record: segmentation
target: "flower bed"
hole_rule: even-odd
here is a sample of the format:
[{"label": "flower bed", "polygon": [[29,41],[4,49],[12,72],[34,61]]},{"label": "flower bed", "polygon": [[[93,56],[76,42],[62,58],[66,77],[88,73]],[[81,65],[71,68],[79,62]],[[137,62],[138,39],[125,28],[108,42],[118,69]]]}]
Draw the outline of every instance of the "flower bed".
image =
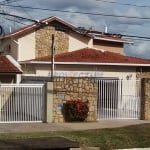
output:
[{"label": "flower bed", "polygon": [[68,122],[75,121],[85,121],[86,117],[87,119],[89,109],[88,104],[88,102],[84,102],[80,100],[68,100],[64,105],[64,113],[65,121],[70,121]]}]

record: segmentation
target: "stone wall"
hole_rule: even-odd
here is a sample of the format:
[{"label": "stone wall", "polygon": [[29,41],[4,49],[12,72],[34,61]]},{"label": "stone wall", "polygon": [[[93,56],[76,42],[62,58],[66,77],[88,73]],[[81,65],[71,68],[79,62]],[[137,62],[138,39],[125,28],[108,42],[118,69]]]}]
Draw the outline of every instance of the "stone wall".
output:
[{"label": "stone wall", "polygon": [[54,100],[53,105],[53,122],[64,122],[64,118],[62,114],[62,107],[64,102],[65,104],[66,100],[76,99],[79,99],[83,101],[88,101],[89,108],[89,112],[88,116],[87,121],[95,121],[96,119],[97,101],[97,84],[95,79],[93,78],[80,78],[62,77],[60,78],[54,78],[53,87],[54,92],[53,99]]},{"label": "stone wall", "polygon": [[137,68],[136,73],[137,78],[150,78],[150,68],[148,67],[144,67],[142,68]]},{"label": "stone wall", "polygon": [[137,72],[136,74],[137,78],[150,78],[150,71],[148,72]]},{"label": "stone wall", "polygon": [[142,102],[141,109],[142,107],[141,111],[142,109],[141,114],[141,119],[148,120],[150,120],[150,79],[146,78],[144,79],[142,79]]},{"label": "stone wall", "polygon": [[38,30],[37,30],[35,35],[36,41],[36,57],[39,57],[51,55],[52,36],[53,33],[55,36],[55,54],[63,53],[68,51],[69,45],[69,38],[68,33],[62,31],[58,31],[55,29],[56,28],[51,26],[48,26],[41,28]]}]

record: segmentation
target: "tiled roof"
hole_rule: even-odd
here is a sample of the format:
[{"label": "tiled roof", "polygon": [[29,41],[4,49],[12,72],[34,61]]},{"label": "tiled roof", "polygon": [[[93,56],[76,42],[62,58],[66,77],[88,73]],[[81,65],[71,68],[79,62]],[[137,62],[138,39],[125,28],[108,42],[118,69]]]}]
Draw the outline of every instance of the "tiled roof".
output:
[{"label": "tiled roof", "polygon": [[[68,62],[89,63],[117,63],[134,64],[150,64],[150,60],[148,59],[137,58],[135,57],[124,56],[120,54],[110,52],[106,51],[103,51],[89,48],[85,48],[76,51],[64,53],[55,55],[55,62]],[[50,55],[45,57],[43,57],[37,58],[31,61],[50,61],[51,59]]]},{"label": "tiled roof", "polygon": [[[67,22],[57,17],[53,16],[50,17],[45,19],[40,20],[39,23],[37,20],[37,23],[34,23],[30,25],[28,25],[13,32],[9,33],[4,36],[1,36],[0,39],[6,39],[4,38],[15,37],[13,36],[17,37],[25,35],[32,32],[40,27],[40,25],[44,24],[46,25],[50,24],[54,21],[58,21],[59,22],[68,28],[69,28],[75,31],[76,33],[77,31],[77,27],[76,27],[70,23]],[[81,30],[80,28],[80,32],[77,33],[82,34],[83,34],[87,36],[89,36],[95,39],[108,41],[117,42],[125,43],[129,43],[129,42],[125,40],[120,37],[114,37],[117,35],[112,35],[108,33],[102,33],[102,32],[98,35],[97,35],[94,33],[90,33],[90,31],[88,30],[85,31],[89,31],[85,34],[86,33],[81,31],[84,30],[84,29]],[[97,31],[96,31],[94,32],[99,32]]]},{"label": "tiled roof", "polygon": [[121,38],[122,37],[116,37],[112,35],[110,36],[104,35],[100,35],[98,36],[96,35],[95,34],[94,39],[101,40],[114,42],[125,43],[132,43],[126,40]]},{"label": "tiled roof", "polygon": [[43,24],[47,24],[52,22],[53,21],[57,21],[61,23],[69,28],[73,29],[74,28],[76,27],[72,25],[73,24],[68,23],[61,19],[57,17],[53,16],[45,19],[40,20],[38,24],[38,20],[37,23],[34,23],[30,25],[26,26],[15,31],[7,34],[4,36],[0,37],[0,39],[2,39],[14,36],[18,36],[23,35],[29,33],[33,31],[37,28],[39,27],[39,25]]},{"label": "tiled roof", "polygon": [[7,57],[8,56],[0,56],[0,73],[14,73],[12,74],[22,73],[20,69],[15,66]]}]

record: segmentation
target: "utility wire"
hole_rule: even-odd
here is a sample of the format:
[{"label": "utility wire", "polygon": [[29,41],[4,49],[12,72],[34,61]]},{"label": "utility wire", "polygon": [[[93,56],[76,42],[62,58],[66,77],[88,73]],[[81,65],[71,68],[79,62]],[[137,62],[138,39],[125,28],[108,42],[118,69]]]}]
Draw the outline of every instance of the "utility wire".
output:
[{"label": "utility wire", "polygon": [[[25,13],[32,19],[35,20],[28,12],[25,8],[22,8]],[[19,3],[18,1],[15,1],[18,6],[22,7]]]},{"label": "utility wire", "polygon": [[138,41],[150,42],[150,39],[144,39],[136,38],[124,37],[125,40]]},{"label": "utility wire", "polygon": [[[150,37],[140,36],[133,35],[121,34],[107,34],[110,35],[117,35],[122,37],[122,36],[126,37],[135,38],[148,39],[150,39]],[[98,34],[102,34],[104,32],[94,31],[90,31],[86,30],[88,34],[89,33],[92,33],[95,34],[93,33]]]},{"label": "utility wire", "polygon": [[16,20],[8,18],[4,18],[7,20],[18,23],[24,25],[29,25],[22,22],[20,22]]},{"label": "utility wire", "polygon": [[[25,20],[26,20],[36,23],[41,23],[35,20],[23,17],[10,14],[4,13],[0,13],[2,15],[10,16],[18,18]],[[119,34],[109,34],[112,35],[118,35],[126,37],[135,38],[148,39],[150,39],[150,37],[140,36],[133,35]],[[95,34],[93,33],[97,34],[101,34],[104,32],[95,31],[85,30],[87,34],[88,33],[92,33]],[[75,29],[76,31],[81,29],[78,28]]]},{"label": "utility wire", "polygon": [[122,3],[113,1],[99,0],[95,0],[98,1],[107,3],[116,4],[130,6],[139,7],[146,8],[150,8],[150,6],[140,5],[131,4],[127,3]]},{"label": "utility wire", "polygon": [[19,19],[27,20],[35,23],[37,23],[39,22],[33,19],[31,19],[24,17],[16,15],[5,13],[0,12],[0,15],[8,16],[15,17]]},{"label": "utility wire", "polygon": [[145,17],[131,16],[116,15],[109,14],[97,13],[83,12],[76,11],[62,10],[55,9],[41,8],[35,7],[23,6],[19,7],[21,6],[11,5],[6,5],[4,6],[17,7],[22,8],[33,9],[42,10],[53,11],[58,12],[69,13],[80,14],[89,15],[100,16],[115,17],[122,18],[137,19],[150,19],[150,17]]},{"label": "utility wire", "polygon": [[[39,23],[39,22],[33,19],[31,19],[24,17],[19,16],[6,13],[0,13],[0,15],[4,15],[14,17],[21,19],[30,21],[35,23]],[[146,39],[150,39],[150,37],[141,36],[129,35],[123,34],[119,34],[121,36],[133,38],[137,38]],[[95,31],[92,33],[97,33],[101,34],[102,32]],[[62,11],[65,12],[71,12],[69,11]],[[87,33],[90,32],[92,31],[88,31],[87,29]],[[57,10],[52,10],[55,11],[59,11]],[[77,31],[79,28],[76,28]],[[116,34],[114,34],[114,35],[118,35]],[[76,13],[78,13],[77,11]],[[17,5],[17,7],[18,7],[18,6]],[[80,12],[79,11],[79,13],[80,13]],[[111,16],[112,16],[112,15],[111,14]],[[150,18],[149,17],[149,19],[150,19]],[[19,23],[20,23],[20,22],[19,21]],[[110,33],[110,35],[111,35],[111,34]],[[112,34],[112,35],[113,35],[113,34]]]},{"label": "utility wire", "polygon": [[59,12],[68,13],[79,14],[83,14],[97,16],[102,16],[115,17],[122,18],[137,19],[146,19],[144,20],[149,19],[150,19],[150,17],[145,17],[131,16],[116,15],[109,14],[99,13],[82,12],[76,11],[63,10],[53,9],[43,8],[35,7],[23,6],[19,7],[21,6],[11,5],[4,5],[7,6],[12,7],[16,7],[30,9],[41,10],[46,11],[44,10],[49,11]]},{"label": "utility wire", "polygon": [[[5,1],[1,1],[0,4],[3,5],[11,3],[18,1],[18,0],[3,0]],[[21,1],[23,0],[20,0]]]},{"label": "utility wire", "polygon": [[138,36],[131,35],[121,34],[121,35],[126,37],[135,38],[146,39],[150,40],[150,37]]}]

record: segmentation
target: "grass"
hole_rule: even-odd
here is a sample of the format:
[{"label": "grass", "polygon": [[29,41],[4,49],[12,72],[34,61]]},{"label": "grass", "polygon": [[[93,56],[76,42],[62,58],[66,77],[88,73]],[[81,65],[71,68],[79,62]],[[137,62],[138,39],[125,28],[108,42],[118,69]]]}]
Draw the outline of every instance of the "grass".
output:
[{"label": "grass", "polygon": [[138,147],[139,148],[150,147],[150,124],[144,124],[140,125],[136,125],[125,127],[120,128],[104,129],[89,130],[83,131],[62,131],[45,132],[27,133],[12,133],[0,134],[0,139],[5,139],[24,138],[43,137],[59,136],[63,136],[65,137],[79,142],[80,144],[81,145],[93,147],[99,147],[104,150],[107,150],[121,148],[134,148]]}]

